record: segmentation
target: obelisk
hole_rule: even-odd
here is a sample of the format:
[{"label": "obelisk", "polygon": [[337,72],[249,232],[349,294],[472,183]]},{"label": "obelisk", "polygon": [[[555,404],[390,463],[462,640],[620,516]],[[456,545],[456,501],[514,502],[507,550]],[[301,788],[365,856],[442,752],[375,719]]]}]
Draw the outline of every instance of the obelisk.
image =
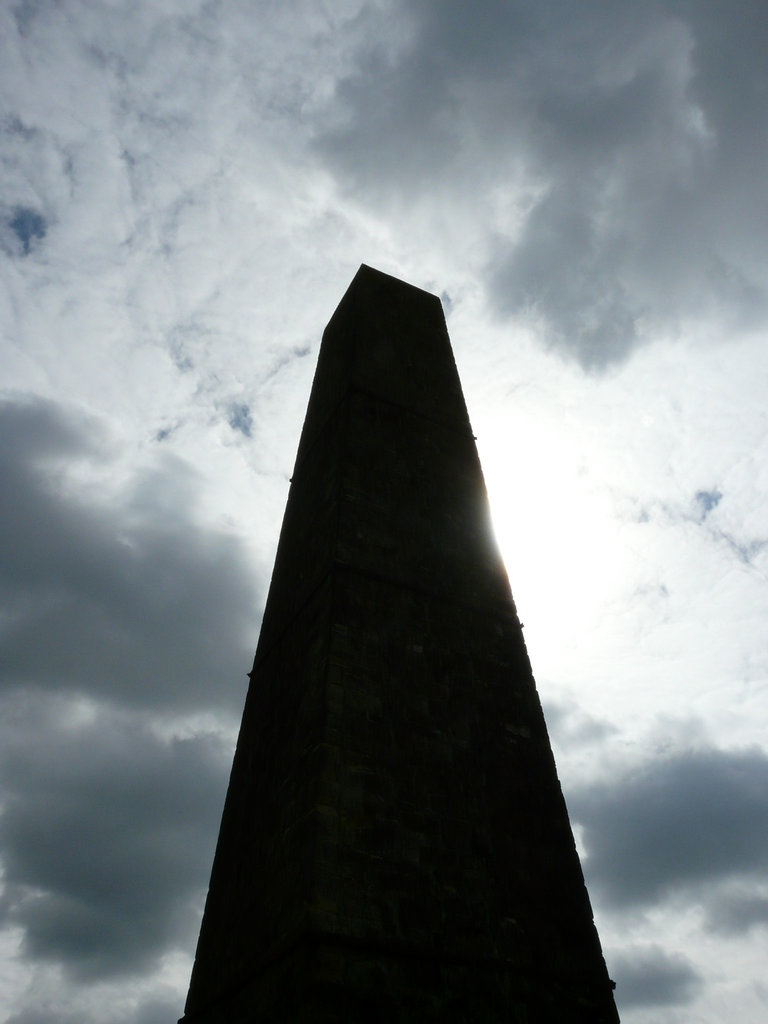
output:
[{"label": "obelisk", "polygon": [[492,531],[482,472],[438,297],[364,266],[358,272],[325,331],[299,447],[230,781],[183,1024],[400,1024],[437,1021],[495,1024],[615,1024],[618,1018],[516,610]]}]

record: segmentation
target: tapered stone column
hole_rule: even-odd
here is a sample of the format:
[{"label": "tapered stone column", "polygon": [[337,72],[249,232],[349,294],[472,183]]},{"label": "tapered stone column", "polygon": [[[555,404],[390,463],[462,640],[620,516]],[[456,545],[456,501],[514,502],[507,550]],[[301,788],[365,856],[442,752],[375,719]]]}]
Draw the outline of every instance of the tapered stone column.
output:
[{"label": "tapered stone column", "polygon": [[325,331],[295,468],[232,772],[183,1024],[475,1022],[481,1024],[614,1024],[618,1019],[518,618],[491,528],[485,486],[438,298],[363,265]]}]

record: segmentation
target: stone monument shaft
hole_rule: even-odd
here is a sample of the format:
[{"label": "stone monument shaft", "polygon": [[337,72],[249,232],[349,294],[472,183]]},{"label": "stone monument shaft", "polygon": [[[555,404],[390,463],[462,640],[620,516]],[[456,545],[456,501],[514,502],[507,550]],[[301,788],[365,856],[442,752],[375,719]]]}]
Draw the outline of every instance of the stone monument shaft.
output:
[{"label": "stone monument shaft", "polygon": [[439,299],[363,265],[325,331],[300,443],[242,723],[183,1022],[189,1024],[474,1022],[485,1024],[615,1024],[617,1015],[519,622],[491,527],[483,478]]}]

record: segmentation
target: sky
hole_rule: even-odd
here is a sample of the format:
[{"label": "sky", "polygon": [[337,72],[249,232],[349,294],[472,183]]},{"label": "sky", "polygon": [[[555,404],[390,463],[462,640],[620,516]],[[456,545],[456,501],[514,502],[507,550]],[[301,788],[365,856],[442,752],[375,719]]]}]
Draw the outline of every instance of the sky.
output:
[{"label": "sky", "polygon": [[527,641],[622,1020],[628,1024],[714,1024],[768,1020],[768,515],[768,128],[767,8],[764,0],[581,0],[314,0],[7,0],[0,16],[0,1024],[168,1024],[181,1016],[237,729],[322,329],[362,261],[441,296],[490,495],[494,521]]}]

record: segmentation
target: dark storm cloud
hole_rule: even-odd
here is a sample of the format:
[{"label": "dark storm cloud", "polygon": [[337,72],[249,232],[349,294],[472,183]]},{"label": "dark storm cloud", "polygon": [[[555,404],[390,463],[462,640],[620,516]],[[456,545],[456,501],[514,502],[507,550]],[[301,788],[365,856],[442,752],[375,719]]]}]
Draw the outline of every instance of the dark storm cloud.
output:
[{"label": "dark storm cloud", "polygon": [[[656,903],[674,893],[692,891],[704,902],[718,895],[712,884],[740,878],[752,881],[768,868],[768,758],[761,750],[727,751],[709,748],[658,759],[612,782],[571,792],[568,803],[573,819],[581,824],[588,857],[583,865],[591,885],[609,905],[619,908]],[[753,885],[744,891],[762,907],[762,898]]]},{"label": "dark storm cloud", "polygon": [[[762,215],[768,152],[764,127],[768,114],[768,72],[762,47],[764,11],[746,0],[729,5],[678,2],[569,4],[561,0],[532,3],[486,0],[470,5],[451,0],[414,3],[402,0],[377,14],[368,8],[356,65],[338,84],[330,121],[316,139],[319,150],[344,184],[374,204],[442,205],[444,216],[485,223],[489,242],[484,274],[490,303],[501,316],[527,314],[548,343],[574,355],[586,367],[600,368],[623,359],[648,336],[673,333],[689,319],[713,323],[723,332],[755,327],[768,315],[763,256],[768,228]],[[492,198],[506,191],[511,198],[512,225],[497,224]]]},{"label": "dark storm cloud", "polygon": [[124,499],[98,504],[92,494],[68,481],[68,471],[81,466],[108,468],[98,447],[101,427],[46,403],[31,399],[0,404],[0,475],[3,481],[3,500],[0,504],[0,590],[2,662],[0,684],[4,689],[33,685],[56,691],[69,690],[139,706],[189,708],[226,705],[237,709],[244,694],[244,677],[258,625],[254,587],[245,553],[235,539],[201,528],[193,520],[197,484],[188,466],[169,457],[135,476]]},{"label": "dark storm cloud", "polygon": [[4,702],[2,773],[4,784],[0,837],[5,889],[1,907],[3,922],[23,928],[25,954],[35,960],[56,961],[75,977],[90,978],[150,969],[165,950],[188,943],[211,864],[216,822],[222,805],[230,752],[216,737],[201,734],[189,739],[162,739],[133,717],[102,709],[87,713],[63,701],[20,698]]},{"label": "dark storm cloud", "polygon": [[610,956],[612,974],[617,983],[616,994],[619,1010],[637,1006],[664,1006],[683,1005],[693,1001],[703,985],[703,978],[683,956],[667,954],[659,948],[653,946],[629,949]]}]

